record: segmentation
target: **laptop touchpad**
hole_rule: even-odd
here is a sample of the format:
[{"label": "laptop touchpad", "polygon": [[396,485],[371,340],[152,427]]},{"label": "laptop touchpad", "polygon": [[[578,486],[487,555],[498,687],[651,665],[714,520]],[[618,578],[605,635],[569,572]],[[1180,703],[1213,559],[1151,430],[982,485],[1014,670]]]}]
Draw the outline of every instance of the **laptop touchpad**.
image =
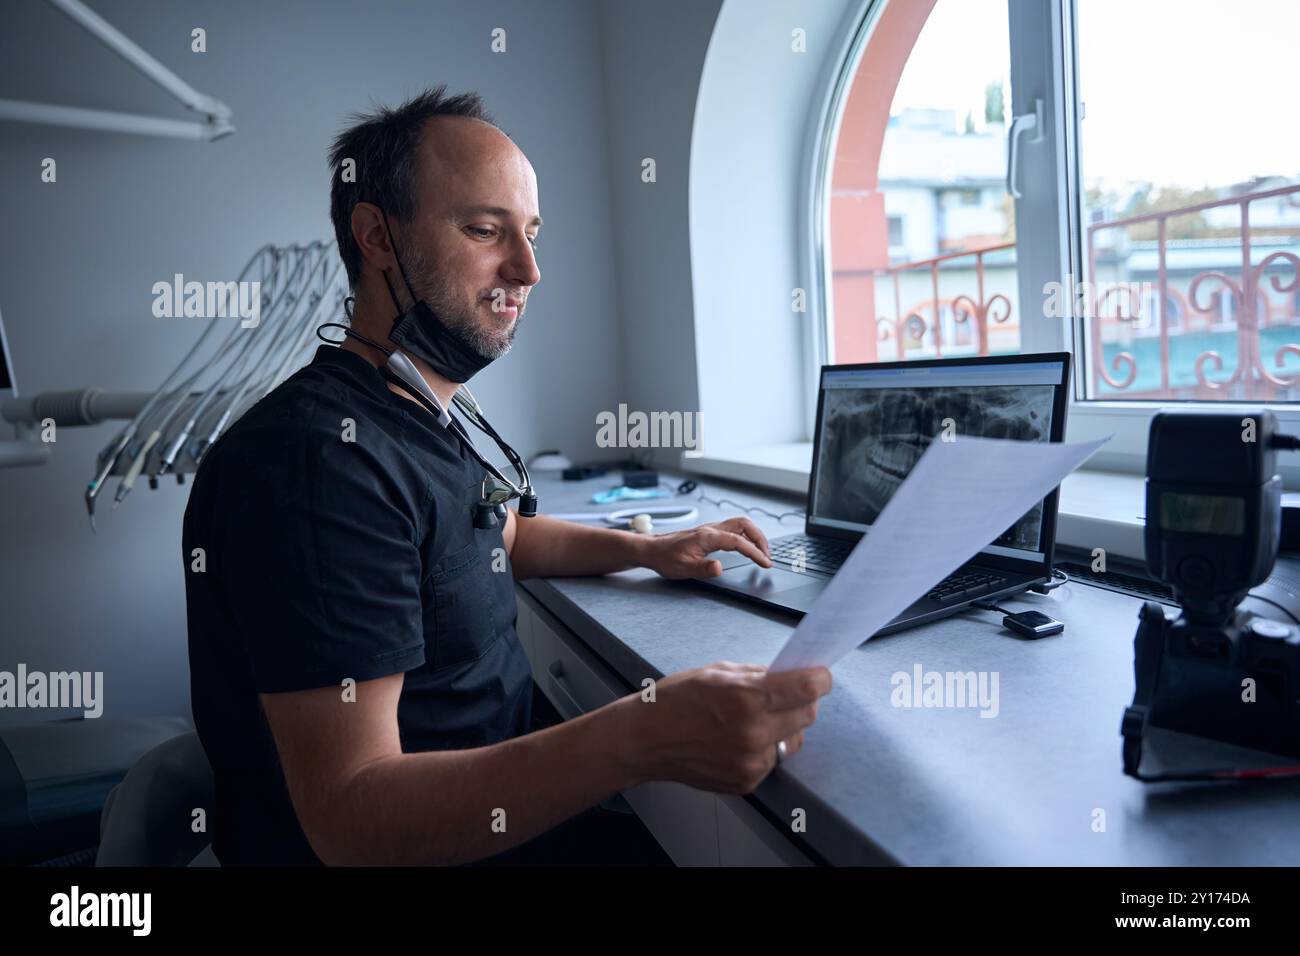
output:
[{"label": "laptop touchpad", "polygon": [[773,594],[817,583],[825,583],[824,579],[814,578],[808,575],[784,570],[779,568],[765,569],[755,566],[751,562],[748,567],[739,567],[726,570],[711,581],[742,589],[749,593],[760,596]]}]

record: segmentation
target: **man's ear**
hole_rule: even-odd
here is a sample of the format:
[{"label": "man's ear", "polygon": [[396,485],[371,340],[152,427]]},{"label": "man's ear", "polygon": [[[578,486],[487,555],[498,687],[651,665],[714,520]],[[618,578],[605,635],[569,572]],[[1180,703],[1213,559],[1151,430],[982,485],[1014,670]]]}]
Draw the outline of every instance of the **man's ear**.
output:
[{"label": "man's ear", "polygon": [[382,273],[395,266],[395,259],[389,234],[383,214],[378,206],[365,202],[358,202],[353,208],[350,224],[353,237],[359,248],[364,259],[377,271]]}]

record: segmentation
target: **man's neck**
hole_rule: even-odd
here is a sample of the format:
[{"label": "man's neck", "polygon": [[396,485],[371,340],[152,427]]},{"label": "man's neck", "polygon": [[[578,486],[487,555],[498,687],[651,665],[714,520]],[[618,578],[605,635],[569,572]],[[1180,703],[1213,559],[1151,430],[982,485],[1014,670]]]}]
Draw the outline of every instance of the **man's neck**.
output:
[{"label": "man's neck", "polygon": [[[404,353],[408,357],[444,409],[449,409],[458,385],[435,372],[425,360],[409,353]],[[340,347],[359,355],[377,368],[383,368],[388,359],[382,352],[351,337],[346,337]],[[363,330],[354,309],[353,326],[361,334],[376,341],[383,341],[387,335],[371,333],[367,330]],[[416,404],[421,404],[405,388],[389,383],[389,389]]]}]

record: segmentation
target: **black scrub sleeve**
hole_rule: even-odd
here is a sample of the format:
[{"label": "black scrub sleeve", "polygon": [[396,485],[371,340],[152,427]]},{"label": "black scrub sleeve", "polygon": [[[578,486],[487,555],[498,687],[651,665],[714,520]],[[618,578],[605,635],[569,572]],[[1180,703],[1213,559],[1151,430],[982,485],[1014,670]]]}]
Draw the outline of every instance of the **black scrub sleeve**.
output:
[{"label": "black scrub sleeve", "polygon": [[384,448],[341,440],[339,431],[298,423],[255,430],[236,446],[225,448],[215,523],[222,530],[216,568],[208,568],[219,577],[257,692],[272,693],[340,685],[347,677],[359,682],[410,670],[424,663],[417,515],[429,512],[418,488],[405,487],[384,464]]}]

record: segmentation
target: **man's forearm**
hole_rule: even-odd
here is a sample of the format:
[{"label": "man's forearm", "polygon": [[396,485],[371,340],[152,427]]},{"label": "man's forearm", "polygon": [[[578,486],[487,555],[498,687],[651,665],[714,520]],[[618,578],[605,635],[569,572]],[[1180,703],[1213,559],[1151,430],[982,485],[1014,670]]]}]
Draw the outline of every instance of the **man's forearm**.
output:
[{"label": "man's forearm", "polygon": [[639,700],[635,694],[576,719],[491,746],[468,750],[399,754],[363,766],[345,787],[336,818],[336,845],[320,855],[326,863],[361,865],[434,865],[457,864],[489,857],[529,840],[613,794],[643,781],[635,729],[631,726]]},{"label": "man's forearm", "polygon": [[510,555],[515,577],[520,580],[537,576],[576,576],[604,574],[643,565],[648,537],[631,532],[605,528],[593,528],[540,515],[529,518],[518,518],[515,522],[515,541]]}]

